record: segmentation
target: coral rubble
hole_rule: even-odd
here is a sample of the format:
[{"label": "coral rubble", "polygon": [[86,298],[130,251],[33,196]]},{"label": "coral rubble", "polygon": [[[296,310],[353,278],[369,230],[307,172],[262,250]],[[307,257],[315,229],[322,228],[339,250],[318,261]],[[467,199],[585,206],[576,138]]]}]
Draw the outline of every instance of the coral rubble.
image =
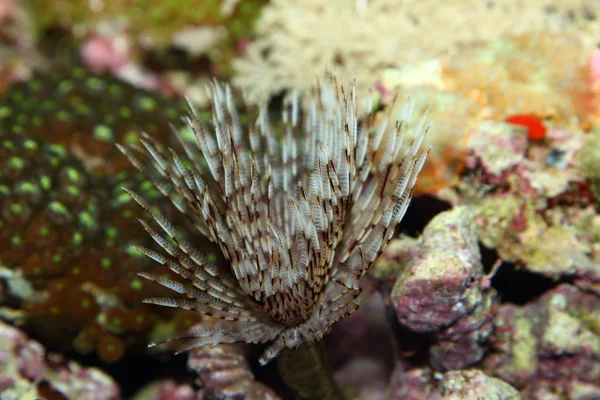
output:
[{"label": "coral rubble", "polygon": [[31,340],[21,331],[0,321],[0,396],[4,400],[10,400],[48,398],[62,398],[88,400],[116,400],[120,398],[119,390],[114,381],[106,374],[95,368],[85,368],[73,361],[69,361],[60,355],[47,352],[38,342]]},{"label": "coral rubble", "polygon": [[597,295],[585,292],[571,285],[563,284],[523,307],[505,304],[499,308],[494,331],[490,338],[491,352],[484,361],[485,370],[499,377],[520,389],[525,398],[535,399],[558,398],[580,399],[600,397],[600,329],[600,300]]}]

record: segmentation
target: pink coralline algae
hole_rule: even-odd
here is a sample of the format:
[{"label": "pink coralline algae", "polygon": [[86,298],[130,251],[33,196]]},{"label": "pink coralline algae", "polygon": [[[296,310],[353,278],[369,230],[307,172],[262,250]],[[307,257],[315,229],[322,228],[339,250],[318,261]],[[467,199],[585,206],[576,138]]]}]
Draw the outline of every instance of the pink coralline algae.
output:
[{"label": "pink coralline algae", "polygon": [[49,353],[37,342],[31,340],[21,331],[0,321],[0,396],[2,400],[34,399],[45,398],[51,394],[63,398],[83,400],[116,400],[120,398],[119,389],[109,376],[95,368],[84,368],[75,362],[66,360],[60,355]]},{"label": "pink coralline algae", "polygon": [[491,352],[483,362],[486,371],[504,380],[518,388],[524,397],[532,400],[551,399],[591,399],[600,398],[600,299],[595,294],[586,292],[567,284],[563,284],[523,307],[507,304],[500,307],[496,321],[494,331],[490,338]]},{"label": "pink coralline algae", "polygon": [[495,291],[489,287],[489,280],[483,273],[477,241],[477,231],[473,211],[468,207],[458,207],[452,210],[440,214],[430,222],[419,239],[413,243],[412,257],[403,268],[391,293],[391,299],[400,323],[415,332],[427,332],[433,334],[433,343],[429,350],[430,362],[435,369],[445,370],[463,368],[480,361],[485,351],[484,343],[492,328],[492,321],[495,311]]}]

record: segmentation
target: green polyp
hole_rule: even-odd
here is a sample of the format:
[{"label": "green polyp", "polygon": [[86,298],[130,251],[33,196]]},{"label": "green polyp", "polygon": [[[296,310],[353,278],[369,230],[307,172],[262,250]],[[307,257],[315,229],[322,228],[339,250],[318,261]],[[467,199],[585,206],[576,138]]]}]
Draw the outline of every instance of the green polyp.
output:
[{"label": "green polyp", "polygon": [[18,114],[16,118],[17,123],[22,124],[20,125],[25,125],[29,120],[29,118],[27,114]]},{"label": "green polyp", "polygon": [[99,90],[104,88],[105,87],[105,83],[100,79],[96,77],[90,77],[86,79],[85,83],[88,88],[95,90]]},{"label": "green polyp", "polygon": [[48,227],[44,225],[45,226],[40,227],[39,231],[38,231],[41,236],[45,236],[48,235],[49,231],[49,229]]},{"label": "green polyp", "polygon": [[49,147],[52,152],[61,157],[65,157],[66,156],[67,152],[66,148],[62,145],[58,144],[51,144]]},{"label": "green polyp", "polygon": [[79,232],[75,232],[73,235],[73,242],[75,245],[79,245],[82,243],[83,239],[83,235]]},{"label": "green polyp", "polygon": [[122,212],[122,216],[125,218],[131,218],[133,214],[131,210],[125,210]]},{"label": "green polyp", "polygon": [[74,106],[75,108],[75,112],[78,114],[86,116],[91,114],[91,108],[88,106],[84,104],[79,103]]},{"label": "green polyp", "polygon": [[71,80],[64,80],[58,85],[58,89],[61,94],[65,94],[72,90],[73,89],[75,85],[74,84]]},{"label": "green polyp", "polygon": [[83,299],[80,304],[82,308],[87,309],[91,307],[91,301],[88,299]]},{"label": "green polyp", "polygon": [[94,220],[91,214],[85,211],[81,211],[79,215],[79,221],[85,226],[89,229],[92,229],[95,225]]},{"label": "green polyp", "polygon": [[9,208],[11,212],[15,213],[16,214],[22,214],[24,211],[24,207],[21,205],[17,203],[12,203]]},{"label": "green polyp", "polygon": [[68,213],[68,209],[61,203],[57,201],[53,201],[49,203],[49,208],[52,212],[63,215],[67,215]]},{"label": "green polyp", "polygon": [[63,110],[61,110],[57,112],[57,119],[62,122],[68,121],[70,118],[70,114],[67,112]]},{"label": "green polyp", "polygon": [[134,279],[131,283],[131,285],[130,285],[132,289],[138,291],[142,290],[143,286],[143,282],[142,281],[138,279]]},{"label": "green polyp", "polygon": [[109,87],[109,93],[112,95],[117,95],[121,93],[121,88],[118,86],[120,85],[112,84]]},{"label": "green polyp", "polygon": [[108,270],[111,268],[112,264],[111,260],[110,259],[105,257],[101,259],[101,267],[106,270]]},{"label": "green polyp", "polygon": [[74,182],[78,182],[79,181],[81,176],[77,170],[71,167],[67,167],[65,170],[68,178],[72,181]]},{"label": "green polyp", "polygon": [[146,180],[142,182],[140,186],[143,191],[148,191],[154,189],[154,185],[152,181],[148,180]]},{"label": "green polyp", "polygon": [[142,253],[133,246],[128,246],[126,249],[126,253],[131,256],[139,258],[144,257],[144,254]]},{"label": "green polyp", "polygon": [[80,67],[75,67],[72,72],[72,76],[79,79],[85,77],[87,74],[85,69]]},{"label": "green polyp", "polygon": [[72,185],[68,185],[65,190],[71,195],[74,196],[78,196],[80,193],[80,191],[78,187]]},{"label": "green polyp", "polygon": [[106,114],[104,117],[104,123],[110,125],[114,124],[116,122],[116,118],[114,115],[110,114]]},{"label": "green polyp", "polygon": [[179,113],[176,109],[172,108],[168,108],[165,112],[165,115],[170,119],[174,119],[178,117]]},{"label": "green polyp", "polygon": [[7,106],[2,106],[4,107],[0,107],[0,119],[8,117],[12,114],[12,110],[11,108]]},{"label": "green polyp", "polygon": [[25,98],[24,94],[21,92],[13,92],[11,96],[11,97],[14,102],[18,103],[22,102]]},{"label": "green polyp", "polygon": [[21,158],[16,156],[12,156],[14,157],[9,158],[8,163],[9,167],[13,169],[17,169],[19,170],[23,168],[24,166],[24,160]]},{"label": "green polyp", "polygon": [[42,176],[40,179],[40,183],[43,189],[45,190],[49,190],[51,187],[51,181],[49,177],[47,176]]},{"label": "green polyp", "polygon": [[195,138],[193,130],[187,126],[183,126],[185,127],[180,128],[179,132],[184,141],[191,143],[195,142]]},{"label": "green polyp", "polygon": [[121,117],[126,118],[126,119],[131,118],[132,114],[132,112],[131,108],[124,106],[119,109],[119,113]]},{"label": "green polyp", "polygon": [[13,150],[14,148],[14,142],[13,142],[10,140],[4,140],[2,143],[2,147],[6,149]]},{"label": "green polyp", "polygon": [[79,275],[81,272],[81,268],[77,266],[71,269],[71,273],[74,275]]},{"label": "green polyp", "polygon": [[21,245],[23,241],[21,237],[17,234],[16,234],[12,236],[10,240],[11,240],[11,244],[16,247]]},{"label": "green polyp", "polygon": [[124,139],[125,144],[131,145],[137,143],[138,141],[139,136],[137,132],[133,131],[130,131],[125,134]]},{"label": "green polyp", "polygon": [[51,99],[46,99],[48,100],[43,101],[41,105],[42,109],[47,111],[51,110],[56,107],[56,103],[55,101]]},{"label": "green polyp", "polygon": [[12,132],[16,134],[22,134],[24,130],[22,126],[16,124],[12,126]]},{"label": "green polyp", "polygon": [[132,199],[130,195],[126,192],[121,192],[117,197],[117,202],[120,204],[124,204],[129,203]]},{"label": "green polyp", "polygon": [[23,146],[25,149],[30,150],[37,150],[38,146],[37,142],[33,141],[35,140],[28,139],[24,141]]},{"label": "green polyp", "polygon": [[63,258],[62,254],[58,253],[52,257],[52,261],[55,263],[60,263],[63,259]]},{"label": "green polyp", "polygon": [[37,115],[32,118],[32,122],[35,127],[41,127],[43,124],[43,118]]},{"label": "green polyp", "polygon": [[156,101],[152,98],[148,96],[145,96],[140,99],[140,107],[145,110],[148,111],[154,111],[157,105]]},{"label": "green polyp", "polygon": [[118,230],[114,227],[107,227],[105,230],[107,236],[111,239],[112,239],[116,238],[118,234]]},{"label": "green polyp", "polygon": [[8,186],[4,185],[0,185],[0,194],[8,195],[10,194],[10,190]]},{"label": "green polyp", "polygon": [[42,87],[42,83],[38,80],[31,80],[33,81],[29,81],[28,85],[31,91],[36,92],[38,92]]},{"label": "green polyp", "polygon": [[104,125],[97,125],[94,129],[94,137],[98,139],[98,140],[105,141],[105,142],[112,141],[113,137],[112,130],[108,127]]},{"label": "green polyp", "polygon": [[19,192],[24,193],[34,194],[38,192],[38,187],[34,184],[30,182],[24,182],[19,185],[18,190]]}]

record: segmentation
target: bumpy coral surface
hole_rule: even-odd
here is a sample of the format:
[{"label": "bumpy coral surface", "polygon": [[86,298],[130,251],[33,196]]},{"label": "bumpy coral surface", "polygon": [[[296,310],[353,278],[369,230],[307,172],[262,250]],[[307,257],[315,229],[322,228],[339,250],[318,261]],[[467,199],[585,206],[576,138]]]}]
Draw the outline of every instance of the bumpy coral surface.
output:
[{"label": "bumpy coral surface", "polygon": [[[600,97],[595,87],[589,55],[592,49],[578,34],[555,34],[546,31],[498,39],[486,44],[463,50],[454,55],[430,61],[385,70],[381,73],[378,88],[382,94],[382,101],[387,107],[386,112],[394,115],[394,105],[389,105],[397,96],[414,98],[423,109],[430,108],[431,118],[437,122],[436,128],[428,136],[432,151],[417,187],[418,192],[430,192],[458,184],[467,156],[467,144],[471,138],[489,153],[505,149],[490,145],[486,138],[473,137],[477,132],[473,129],[480,121],[488,119],[514,121],[525,116],[536,124],[537,132],[521,126],[522,140],[543,141],[545,133],[554,126],[577,123],[584,131],[591,128],[600,114]],[[495,155],[498,162],[514,163],[515,152],[502,151]],[[570,61],[565,64],[556,59],[558,54]],[[587,159],[594,152],[589,149]]]},{"label": "bumpy coral surface", "polygon": [[248,48],[247,54],[234,64],[237,71],[234,82],[248,92],[251,100],[261,100],[284,89],[308,90],[313,77],[319,75],[333,65],[344,78],[356,77],[359,93],[366,94],[369,89],[375,89],[376,75],[383,70],[437,57],[458,51],[466,45],[488,41],[507,35],[539,31],[563,31],[574,25],[585,22],[597,14],[597,2],[593,0],[552,1],[538,0],[524,2],[517,0],[489,1],[472,1],[454,0],[441,3],[436,0],[381,0],[359,1],[334,0],[325,2],[318,0],[274,0],[265,7],[257,26],[258,37]]},{"label": "bumpy coral surface", "polygon": [[17,85],[7,91],[0,102],[0,254],[1,274],[6,288],[2,301],[2,316],[27,325],[45,342],[64,348],[73,348],[82,353],[96,352],[105,362],[116,362],[130,348],[143,349],[156,327],[171,332],[188,329],[200,317],[182,313],[178,317],[149,310],[142,302],[143,297],[162,294],[160,288],[148,285],[135,274],[142,271],[168,275],[168,270],[153,264],[128,246],[135,244],[152,245],[137,222],[142,213],[121,187],[139,191],[151,200],[160,194],[146,178],[129,168],[114,145],[114,140],[130,141],[137,138],[141,129],[168,131],[168,124],[177,120],[168,113],[178,113],[181,105],[106,77],[94,76],[77,67],[68,74],[58,72]]},{"label": "bumpy coral surface", "polygon": [[68,152],[83,160],[86,165],[103,174],[114,175],[130,165],[116,148],[114,143],[137,143],[142,132],[165,138],[172,137],[169,124],[178,124],[186,109],[183,100],[167,99],[149,92],[135,88],[107,75],[95,75],[80,67],[69,69],[57,69],[24,82],[11,86],[10,90],[4,95],[0,104],[0,125],[9,133],[36,137],[64,146]]}]

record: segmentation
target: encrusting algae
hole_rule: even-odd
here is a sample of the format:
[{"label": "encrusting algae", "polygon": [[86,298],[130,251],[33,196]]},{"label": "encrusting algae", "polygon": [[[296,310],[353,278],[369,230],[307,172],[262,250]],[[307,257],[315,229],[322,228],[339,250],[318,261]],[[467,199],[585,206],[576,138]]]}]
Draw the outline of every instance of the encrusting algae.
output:
[{"label": "encrusting algae", "polygon": [[142,196],[130,191],[131,196],[145,208],[162,229],[164,236],[146,223],[141,223],[164,251],[160,253],[141,247],[140,251],[161,264],[168,265],[185,283],[148,273],[139,274],[183,296],[150,298],[146,302],[164,306],[195,310],[222,319],[221,323],[211,327],[199,326],[182,335],[161,341],[187,340],[181,351],[204,345],[235,342],[270,343],[260,359],[261,365],[270,362],[284,347],[297,348],[302,342],[318,342],[334,323],[357,310],[360,292],[358,282],[387,244],[407,209],[415,182],[427,154],[421,147],[426,128],[424,117],[415,125],[405,123],[412,112],[412,104],[406,104],[399,122],[383,120],[372,126],[359,123],[354,88],[346,91],[330,78],[317,88],[305,113],[301,112],[297,96],[291,96],[284,107],[281,123],[272,124],[265,107],[260,109],[255,125],[242,129],[229,87],[215,83],[208,88],[213,108],[212,127],[208,128],[193,112],[187,122],[195,133],[196,145],[185,145],[185,159],[172,150],[168,151],[147,135],[137,147],[120,148],[194,224],[197,230],[217,244],[230,264],[230,268],[211,265],[162,214],[153,210]]}]

